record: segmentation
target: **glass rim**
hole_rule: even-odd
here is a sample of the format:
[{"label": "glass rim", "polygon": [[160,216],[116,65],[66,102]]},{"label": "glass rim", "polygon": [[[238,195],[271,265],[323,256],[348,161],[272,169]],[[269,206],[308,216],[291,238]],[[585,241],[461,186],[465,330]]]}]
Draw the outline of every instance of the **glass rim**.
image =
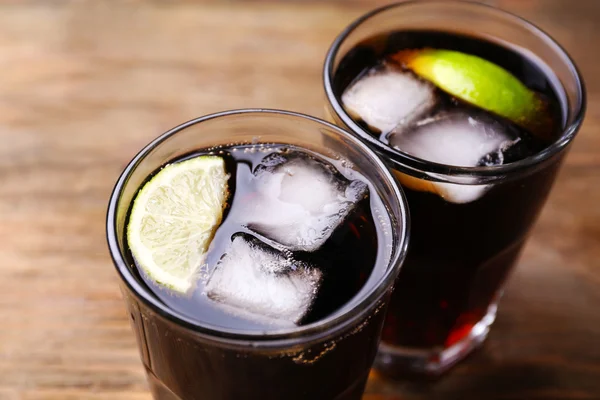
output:
[{"label": "glass rim", "polygon": [[[391,162],[392,167],[402,170],[407,170],[422,172],[428,174],[434,174],[438,177],[447,177],[467,178],[478,177],[482,179],[484,183],[500,179],[511,173],[524,171],[534,168],[563,150],[575,137],[583,121],[586,107],[586,92],[584,83],[579,70],[566,50],[547,33],[529,21],[511,12],[490,5],[467,0],[407,0],[382,6],[366,13],[356,19],[345,28],[335,39],[327,52],[324,63],[322,79],[327,100],[333,111],[349,130],[357,135],[375,149],[378,154]],[[575,113],[567,113],[572,116],[572,122],[567,124],[562,130],[562,135],[544,150],[530,157],[507,164],[491,166],[464,167],[432,162],[400,151],[377,139],[355,122],[346,112],[334,92],[333,88],[334,62],[340,48],[348,36],[370,18],[394,8],[410,6],[447,6],[452,4],[465,6],[492,12],[521,24],[544,41],[552,50],[563,58],[576,81],[579,97]],[[441,181],[448,181],[442,178]]]},{"label": "glass rim", "polygon": [[[410,225],[407,203],[403,192],[384,163],[377,154],[353,135],[339,127],[315,117],[291,111],[259,108],[229,110],[205,115],[183,123],[165,132],[143,147],[126,166],[120,175],[114,187],[109,200],[106,221],[106,237],[111,258],[120,278],[134,295],[154,312],[179,326],[190,330],[206,339],[223,343],[261,348],[283,348],[306,343],[321,339],[343,330],[362,317],[386,292],[396,278],[407,251]],[[285,116],[312,121],[330,129],[350,140],[359,150],[378,166],[383,177],[394,194],[392,202],[398,202],[399,215],[403,222],[395,227],[396,239],[393,251],[386,262],[387,268],[373,287],[358,300],[355,306],[346,312],[338,315],[333,314],[316,322],[289,330],[283,330],[267,333],[252,331],[218,329],[209,325],[203,325],[169,307],[160,301],[152,292],[135,277],[119,246],[116,219],[116,211],[124,189],[130,176],[149,153],[177,133],[197,124],[219,118],[237,115],[258,115],[260,114]]]}]

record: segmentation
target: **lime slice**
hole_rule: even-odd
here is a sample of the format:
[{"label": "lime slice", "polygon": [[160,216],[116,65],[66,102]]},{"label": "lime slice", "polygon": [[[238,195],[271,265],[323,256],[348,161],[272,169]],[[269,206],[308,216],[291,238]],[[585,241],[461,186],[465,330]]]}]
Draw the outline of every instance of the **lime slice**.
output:
[{"label": "lime slice", "polygon": [[128,244],[139,267],[154,281],[179,293],[187,293],[194,284],[215,231],[221,222],[228,195],[227,176],[224,161],[221,157],[201,156],[181,162],[168,165],[153,177],[140,191],[134,201],[127,231]]},{"label": "lime slice", "polygon": [[495,64],[476,56],[450,50],[428,49],[420,50],[406,50],[398,52],[391,57],[394,61],[413,71],[419,76],[433,83],[442,90],[461,100],[505,118],[539,136],[548,137],[551,133],[551,125],[552,121],[548,111],[548,105],[538,94],[527,87],[517,78],[509,72]]}]

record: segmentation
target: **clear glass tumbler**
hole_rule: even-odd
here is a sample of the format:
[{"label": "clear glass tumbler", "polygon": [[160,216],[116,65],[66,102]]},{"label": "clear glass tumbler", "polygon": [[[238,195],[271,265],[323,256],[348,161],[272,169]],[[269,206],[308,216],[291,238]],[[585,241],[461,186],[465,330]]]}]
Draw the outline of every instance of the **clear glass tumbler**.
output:
[{"label": "clear glass tumbler", "polygon": [[[110,200],[107,217],[107,235],[110,252],[119,275],[122,292],[154,398],[164,400],[291,399],[360,399],[378,346],[386,308],[407,247],[408,227],[407,207],[402,193],[386,166],[367,146],[345,131],[324,121],[291,112],[257,109],[231,111],[207,116],[185,123],[164,134],[145,147],[127,166],[118,180]],[[385,249],[377,261],[384,272],[367,283],[351,302],[325,319],[293,329],[261,334],[254,331],[227,331],[201,324],[168,307],[155,296],[134,271],[133,261],[125,243],[125,228],[130,205],[140,186],[150,174],[170,160],[197,150],[222,146],[252,143],[272,143],[289,144],[308,149],[328,157],[344,159],[371,182],[371,195],[381,199],[387,214],[381,216],[387,223],[382,239]]]},{"label": "clear glass tumbler", "polygon": [[[376,367],[385,374],[396,376],[411,374],[440,374],[479,345],[485,338],[495,318],[497,306],[504,285],[526,241],[528,234],[548,196],[557,172],[583,120],[585,105],[584,85],[575,65],[563,49],[547,34],[521,18],[486,5],[467,2],[441,1],[410,1],[386,6],[366,14],[348,26],[334,41],[327,55],[324,67],[324,86],[328,102],[327,109],[330,119],[340,126],[351,131],[379,154],[390,167],[404,187],[408,200],[412,224],[409,252],[395,290],[386,320]],[[350,52],[357,54],[358,45],[369,38],[409,30],[445,32],[483,40],[497,44],[533,62],[544,71],[558,95],[564,123],[561,136],[544,150],[534,156],[509,164],[485,167],[460,167],[430,162],[402,152],[380,141],[351,118],[342,107],[339,81],[336,74]],[[441,182],[435,186],[450,188],[457,185],[486,193],[477,200],[461,204],[444,201],[443,196],[422,191],[424,187],[436,192],[431,182]]]}]

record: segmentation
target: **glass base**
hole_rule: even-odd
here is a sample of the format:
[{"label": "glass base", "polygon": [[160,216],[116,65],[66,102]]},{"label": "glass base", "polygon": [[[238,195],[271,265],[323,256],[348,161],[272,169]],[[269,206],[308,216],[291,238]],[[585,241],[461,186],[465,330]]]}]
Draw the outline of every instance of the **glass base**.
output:
[{"label": "glass base", "polygon": [[146,374],[151,393],[154,400],[182,400],[168,389],[146,366]]},{"label": "glass base", "polygon": [[[155,400],[183,400],[176,395],[163,384],[154,374],[149,368],[145,367],[147,379],[152,397]],[[369,374],[367,373],[364,377],[358,380],[342,393],[337,396],[332,400],[359,400],[363,397]],[[193,397],[197,399],[201,397]]]},{"label": "glass base", "polygon": [[394,378],[411,377],[419,376],[424,377],[435,377],[442,374],[483,344],[496,317],[497,309],[497,302],[493,302],[488,308],[487,314],[474,326],[466,337],[448,348],[422,349],[415,349],[388,345],[382,342],[375,361],[374,368],[383,375]]}]

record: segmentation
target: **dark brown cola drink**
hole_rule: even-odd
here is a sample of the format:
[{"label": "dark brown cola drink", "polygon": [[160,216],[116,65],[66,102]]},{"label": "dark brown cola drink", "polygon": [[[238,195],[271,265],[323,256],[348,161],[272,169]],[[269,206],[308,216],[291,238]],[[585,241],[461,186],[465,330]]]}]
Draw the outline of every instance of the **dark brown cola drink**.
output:
[{"label": "dark brown cola drink", "polygon": [[[537,157],[555,143],[561,135],[566,118],[558,80],[547,67],[524,53],[477,37],[440,31],[402,30],[371,37],[355,45],[340,60],[332,76],[331,92],[340,108],[333,107],[333,120],[355,131],[365,132],[388,147],[379,153],[395,161],[393,150],[403,152],[414,166],[399,160],[390,163],[407,196],[411,217],[411,238],[407,259],[398,279],[384,327],[378,366],[385,374],[440,373],[483,341],[496,315],[496,307],[504,285],[549,192],[560,164],[560,159],[540,165],[501,183],[477,184],[477,177],[463,177],[464,185],[444,181],[444,174],[450,175],[454,169],[503,167]],[[546,123],[543,130],[529,130],[509,119],[456,97],[416,73],[398,60],[410,53],[429,50],[458,52],[486,60],[508,71],[538,97],[545,108],[542,117]],[[399,107],[409,107],[408,111],[395,121]],[[429,177],[418,170],[422,165],[434,172]],[[466,131],[477,131],[482,140],[474,139]],[[435,182],[436,173],[442,180]]]},{"label": "dark brown cola drink", "polygon": [[[287,190],[303,192],[309,199],[319,195],[311,192],[304,178],[311,180],[319,179],[318,173],[324,173],[321,177],[331,179],[333,184],[347,184],[346,192],[353,192],[350,183],[331,164],[315,156],[289,146],[277,145],[250,145],[222,148],[209,152],[224,159],[229,177],[230,198],[222,221],[215,234],[200,278],[193,292],[184,296],[180,296],[160,286],[138,269],[138,275],[157,297],[169,307],[178,311],[201,323],[227,330],[255,331],[259,332],[287,328],[285,321],[282,325],[271,317],[252,314],[256,311],[235,310],[220,306],[223,302],[215,301],[216,297],[228,295],[214,285],[211,276],[234,242],[240,245],[236,249],[260,252],[265,258],[282,255],[319,272],[319,283],[314,286],[315,295],[305,313],[289,326],[307,325],[327,317],[351,301],[371,276],[381,276],[384,270],[374,270],[378,253],[383,255],[385,242],[379,241],[367,185],[359,180],[352,182],[357,192],[349,195],[358,202],[352,205],[332,234],[316,249],[290,249],[266,227],[259,229],[260,217],[256,217],[257,209],[253,204],[260,202],[264,175],[273,174],[270,170],[279,168],[285,170],[288,164],[294,163],[307,168],[306,175]],[[210,154],[200,151],[169,162],[171,164]],[[283,226],[294,235],[302,235],[301,230],[293,226]],[[277,230],[285,221],[276,221],[271,229]],[[280,212],[271,208],[268,213]],[[296,196],[304,194],[291,193]]]},{"label": "dark brown cola drink", "polygon": [[[162,400],[294,399],[321,399],[360,400],[377,350],[387,305],[406,247],[407,231],[406,210],[401,192],[383,163],[365,146],[349,134],[325,122],[285,111],[241,110],[204,117],[179,126],[147,146],[126,168],[114,191],[109,208],[107,228],[109,247],[122,281],[121,286],[154,398]],[[207,246],[197,239],[207,231],[194,230],[208,221],[216,221]],[[222,217],[213,220],[207,212],[222,212]],[[218,200],[216,193],[225,193],[224,201]],[[196,248],[203,248],[201,257],[196,257]],[[186,266],[195,266],[190,275]]]}]

